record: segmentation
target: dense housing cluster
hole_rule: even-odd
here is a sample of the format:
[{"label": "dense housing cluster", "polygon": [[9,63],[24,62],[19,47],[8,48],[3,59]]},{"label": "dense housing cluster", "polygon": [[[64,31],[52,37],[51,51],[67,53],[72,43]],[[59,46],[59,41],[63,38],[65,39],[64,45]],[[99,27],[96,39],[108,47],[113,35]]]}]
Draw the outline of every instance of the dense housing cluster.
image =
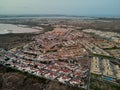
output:
[{"label": "dense housing cluster", "polygon": [[117,80],[120,80],[120,66],[118,64],[112,63],[109,59],[105,59],[98,57],[93,57],[91,61],[91,73],[97,75],[99,75],[99,79],[103,80],[101,79],[106,80],[117,84]]},{"label": "dense housing cluster", "polygon": [[87,29],[82,31],[89,33],[92,33],[96,35],[100,35],[99,36],[104,38],[109,39],[114,42],[119,43],[120,43],[120,34],[119,33],[111,32],[104,32],[99,30]]},{"label": "dense housing cluster", "polygon": [[56,28],[52,31],[46,32],[45,34],[39,35],[34,38],[36,40],[28,44],[21,48],[16,48],[12,49],[9,51],[7,53],[4,57],[1,58],[1,63],[8,66],[19,70],[25,72],[27,72],[34,75],[52,80],[58,81],[65,84],[78,87],[87,88],[88,78],[89,80],[89,75],[90,59],[86,56],[88,56],[88,53],[84,47],[81,43],[81,40],[90,38],[89,37],[89,36],[81,32],[75,30],[62,28]]},{"label": "dense housing cluster", "polygon": [[[6,66],[19,70],[23,72],[27,72],[33,75],[51,80],[57,81],[67,85],[77,87],[81,87],[85,89],[88,89],[90,84],[90,77],[95,80],[102,81],[106,81],[115,85],[120,86],[119,81],[120,83],[120,62],[119,64],[120,56],[120,50],[119,52],[120,47],[119,38],[119,34],[110,32],[106,33],[108,32],[103,33],[102,31],[92,30],[91,29],[79,31],[74,27],[65,25],[54,25],[55,29],[52,31],[45,32],[44,34],[40,34],[34,37],[32,42],[29,43],[22,47],[20,47],[14,48],[6,52],[6,54],[0,58],[0,63]],[[105,36],[108,35],[107,37]],[[3,50],[2,48],[1,51]]]}]

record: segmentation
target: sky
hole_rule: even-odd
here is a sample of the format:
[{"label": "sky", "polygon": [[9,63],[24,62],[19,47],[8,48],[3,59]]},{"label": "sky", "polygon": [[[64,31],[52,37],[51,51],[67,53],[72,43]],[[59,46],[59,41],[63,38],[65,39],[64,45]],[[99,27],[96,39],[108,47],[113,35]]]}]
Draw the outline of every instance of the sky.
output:
[{"label": "sky", "polygon": [[0,15],[3,14],[19,14],[17,15],[22,14],[54,14],[71,15],[88,16],[120,16],[120,0],[0,0]]}]

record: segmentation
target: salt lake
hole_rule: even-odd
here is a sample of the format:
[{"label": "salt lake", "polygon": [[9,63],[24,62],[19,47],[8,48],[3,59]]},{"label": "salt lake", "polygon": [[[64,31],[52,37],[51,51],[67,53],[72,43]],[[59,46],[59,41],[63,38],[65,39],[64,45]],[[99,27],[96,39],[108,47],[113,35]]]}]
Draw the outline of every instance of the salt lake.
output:
[{"label": "salt lake", "polygon": [[0,24],[0,34],[14,33],[31,33],[38,32],[38,34],[41,30],[36,29],[27,27],[23,27],[22,25],[17,26],[19,25],[7,24]]}]

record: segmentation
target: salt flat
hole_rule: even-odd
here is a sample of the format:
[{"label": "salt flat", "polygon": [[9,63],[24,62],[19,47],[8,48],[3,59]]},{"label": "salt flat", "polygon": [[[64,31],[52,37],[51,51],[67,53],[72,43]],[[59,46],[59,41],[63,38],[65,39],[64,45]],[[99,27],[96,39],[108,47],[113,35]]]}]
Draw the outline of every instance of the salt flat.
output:
[{"label": "salt flat", "polygon": [[0,34],[14,33],[27,33],[40,32],[40,30],[26,27],[21,27],[16,25],[8,24],[0,24]]}]

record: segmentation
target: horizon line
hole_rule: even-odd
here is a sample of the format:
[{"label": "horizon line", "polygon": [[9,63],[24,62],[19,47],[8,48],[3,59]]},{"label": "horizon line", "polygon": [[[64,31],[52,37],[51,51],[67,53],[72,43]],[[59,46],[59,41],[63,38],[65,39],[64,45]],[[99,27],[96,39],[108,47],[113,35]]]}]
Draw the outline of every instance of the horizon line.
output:
[{"label": "horizon line", "polygon": [[39,16],[43,17],[48,16],[54,17],[52,16],[65,17],[85,17],[98,18],[105,18],[103,17],[108,18],[120,18],[120,15],[79,15],[65,14],[0,14],[0,16],[9,16],[7,17],[12,16],[14,17],[15,16],[21,17],[20,16],[22,17],[23,15],[24,17],[27,16],[32,16],[35,17],[33,16],[37,17],[41,17]]}]

